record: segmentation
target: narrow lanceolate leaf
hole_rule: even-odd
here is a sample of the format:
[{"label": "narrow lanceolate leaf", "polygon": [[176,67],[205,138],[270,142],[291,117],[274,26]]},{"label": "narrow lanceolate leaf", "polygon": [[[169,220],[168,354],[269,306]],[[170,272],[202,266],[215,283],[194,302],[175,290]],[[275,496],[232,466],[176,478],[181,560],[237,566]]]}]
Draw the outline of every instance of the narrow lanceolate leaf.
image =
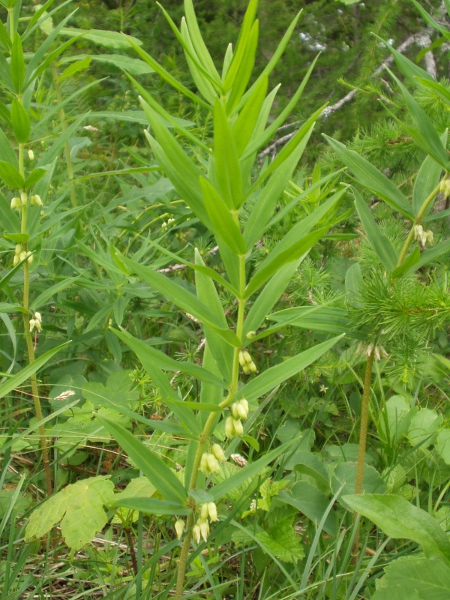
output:
[{"label": "narrow lanceolate leaf", "polygon": [[221,101],[216,99],[214,110],[214,148],[216,176],[219,189],[223,198],[229,209],[238,209],[241,205],[243,201],[242,192],[242,178],[240,165],[236,145],[231,131],[230,126]]},{"label": "narrow lanceolate leaf", "polygon": [[385,40],[376,35],[375,35],[380,41],[382,43],[386,46],[393,56],[398,68],[412,81],[415,81],[415,78],[420,77],[429,80],[433,80],[432,76],[425,70],[421,68],[395,49]]},{"label": "narrow lanceolate leaf", "polygon": [[254,66],[259,34],[259,25],[258,21],[255,21],[252,26],[244,52],[245,58],[241,63],[227,101],[226,110],[227,108],[227,114],[233,114],[243,95],[250,79]]},{"label": "narrow lanceolate leaf", "polygon": [[373,217],[371,212],[366,203],[357,190],[353,189],[355,200],[355,206],[367,237],[372,247],[376,253],[379,259],[387,271],[390,272],[396,267],[397,261],[397,254],[391,243],[380,230]]},{"label": "narrow lanceolate leaf", "polygon": [[250,141],[266,96],[268,83],[268,77],[263,74],[260,78],[252,93],[244,105],[233,127],[232,133],[236,143],[236,147],[239,155],[242,155],[247,145]]},{"label": "narrow lanceolate leaf", "polygon": [[197,21],[192,0],[184,0],[184,10],[191,40],[198,58],[210,75],[218,85],[221,83],[220,78],[206,45],[203,40]]},{"label": "narrow lanceolate leaf", "polygon": [[123,329],[119,330],[111,329],[114,334],[131,348],[136,354],[141,361],[141,358],[152,362],[160,369],[175,372],[180,371],[188,374],[202,381],[218,387],[225,387],[224,380],[196,364],[184,361],[177,361],[141,340],[134,337]]},{"label": "narrow lanceolate leaf", "polygon": [[255,18],[258,0],[250,0],[246,10],[235,52],[224,82],[225,91],[231,90],[241,68],[242,63],[246,61],[246,51],[248,47],[248,44]]},{"label": "narrow lanceolate leaf", "polygon": [[107,419],[97,416],[99,421],[122,447],[128,455],[154,486],[163,497],[168,500],[177,500],[184,504],[187,499],[187,494],[183,486],[167,465],[154,452],[137,440],[133,434],[120,425]]},{"label": "narrow lanceolate leaf", "polygon": [[246,248],[243,237],[240,230],[229,209],[225,204],[213,185],[209,181],[200,176],[200,183],[207,212],[215,233],[222,237],[225,242],[232,252],[239,255],[245,254]]},{"label": "narrow lanceolate leaf", "polygon": [[209,491],[214,501],[216,501],[222,498],[229,492],[236,488],[249,479],[254,477],[263,469],[282,454],[287,451],[292,444],[296,441],[295,438],[275,449],[269,452],[254,462],[243,468],[227,479],[212,487]]},{"label": "narrow lanceolate leaf", "polygon": [[426,512],[411,504],[405,499],[396,495],[366,494],[364,495],[356,495],[344,496],[345,502],[350,505],[352,509],[370,519],[390,537],[411,540],[421,545],[422,549],[429,558],[440,558],[450,565],[450,543],[445,532],[436,520]]},{"label": "narrow lanceolate leaf", "polygon": [[121,259],[125,264],[129,268],[150,285],[183,310],[194,316],[203,323],[211,327],[225,339],[230,344],[237,347],[240,347],[240,342],[236,335],[231,330],[223,328],[221,321],[218,318],[206,305],[199,301],[197,297],[180,286],[167,277],[129,258],[122,256]]},{"label": "narrow lanceolate leaf", "polygon": [[350,170],[360,184],[373,192],[393,208],[409,218],[413,218],[412,209],[405,195],[383,174],[374,167],[371,163],[354,151],[346,149],[345,145],[325,135],[324,136],[330,145],[342,161]]},{"label": "narrow lanceolate leaf", "polygon": [[398,278],[402,276],[408,272],[415,269],[416,265],[420,262],[421,254],[419,249],[416,245],[416,247],[412,253],[408,255],[401,265],[397,267],[393,270],[391,274],[391,278],[394,279]]},{"label": "narrow lanceolate leaf", "polygon": [[18,94],[22,93],[25,74],[25,65],[22,46],[21,36],[16,32],[14,36],[13,43],[11,50],[10,72],[15,91]]},{"label": "narrow lanceolate leaf", "polygon": [[270,368],[240,389],[236,398],[245,398],[250,401],[258,398],[301,371],[318,359],[335,345],[344,335],[340,335],[327,341],[317,345],[287,360],[280,364]]},{"label": "narrow lanceolate leaf", "polygon": [[284,265],[290,263],[297,261],[300,257],[309,251],[315,243],[317,243],[328,229],[328,227],[324,227],[307,235],[294,243],[281,252],[273,256],[269,255],[256,272],[250,281],[245,292],[245,298],[249,298],[252,295],[262,286]]},{"label": "narrow lanceolate leaf", "polygon": [[25,367],[18,373],[0,385],[0,398],[2,398],[12,391],[13,389],[17,388],[28,379],[31,375],[35,373],[60,351],[68,346],[71,342],[69,341],[54,348],[41,355],[33,362]]},{"label": "narrow lanceolate leaf", "polygon": [[17,98],[13,98],[11,105],[11,122],[15,137],[19,143],[25,143],[28,141],[30,134],[30,120],[27,112],[20,101]]},{"label": "narrow lanceolate leaf", "polygon": [[0,176],[3,180],[10,188],[15,189],[22,189],[24,186],[24,180],[18,170],[14,166],[7,162],[0,160]]},{"label": "narrow lanceolate leaf", "polygon": [[410,134],[416,143],[439,163],[445,169],[449,169],[449,160],[447,152],[435,128],[430,119],[407,89],[391,71],[387,69],[392,78],[395,80],[401,91],[408,107],[409,113],[413,118],[418,128],[418,132],[402,123],[402,125]]},{"label": "narrow lanceolate leaf", "polygon": [[31,172],[25,180],[24,184],[24,188],[28,190],[29,189],[33,187],[36,183],[42,179],[47,172],[47,169],[41,168],[36,168]]},{"label": "narrow lanceolate leaf", "polygon": [[133,498],[119,498],[112,503],[112,506],[122,507],[131,510],[136,510],[146,514],[165,515],[188,515],[193,511],[184,504],[171,501],[145,497],[135,497]]},{"label": "narrow lanceolate leaf", "polygon": [[[442,171],[442,166],[434,160],[431,156],[427,156],[421,166],[417,175],[413,191],[413,202],[412,200],[414,214],[417,215],[425,201],[435,188],[438,185]],[[446,131],[441,138],[443,146],[446,147],[447,143],[448,132]],[[429,207],[431,210],[432,204],[431,202]]]}]

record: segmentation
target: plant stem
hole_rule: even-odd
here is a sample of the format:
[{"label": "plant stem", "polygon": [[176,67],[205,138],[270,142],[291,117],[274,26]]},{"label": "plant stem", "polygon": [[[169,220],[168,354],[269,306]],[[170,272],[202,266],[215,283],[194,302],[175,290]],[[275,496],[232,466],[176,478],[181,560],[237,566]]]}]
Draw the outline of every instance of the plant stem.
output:
[{"label": "plant stem", "polygon": [[[363,386],[363,392],[361,408],[361,414],[358,455],[356,481],[355,488],[355,494],[359,494],[362,492],[363,484],[364,469],[367,439],[371,385],[374,356],[374,349],[370,349],[366,364]],[[355,537],[353,548],[354,555],[358,552],[359,539],[359,530]]]},{"label": "plant stem", "polygon": [[436,186],[423,203],[414,221],[411,229],[399,256],[397,267],[401,266],[405,259],[408,250],[414,238],[415,232],[415,227],[420,224],[426,211],[428,207],[440,190],[441,182]]},{"label": "plant stem", "polygon": [[[190,546],[195,518],[195,501],[189,497],[188,505],[192,510],[187,519],[186,528],[186,535],[183,542],[177,567],[177,578],[175,590],[174,600],[181,600],[183,592],[185,575],[187,566]],[[204,452],[205,446],[209,438],[217,413],[213,412],[208,416],[202,432],[199,439],[199,443],[194,460],[193,468],[189,485],[189,490],[193,490],[196,486],[201,459]],[[245,300],[243,300],[246,282],[245,271],[245,255],[239,256],[240,262],[239,266],[240,270],[239,276],[240,282],[237,324],[236,327],[236,333],[242,344],[242,340],[245,310]],[[238,387],[239,375],[239,348],[235,348],[234,353],[233,362],[232,377],[229,392],[226,398],[221,402],[220,406],[223,410],[234,401]]]},{"label": "plant stem", "polygon": [[[29,315],[30,311],[29,307],[30,273],[28,259],[23,264],[23,296],[22,303],[24,310],[23,318],[25,342],[27,347],[28,361],[30,365],[35,361],[35,355],[33,342],[29,323],[30,319]],[[52,481],[49,456],[45,429],[44,425],[39,425],[39,434],[46,485],[46,493],[49,498],[52,494]],[[36,417],[40,422],[43,418],[36,375],[34,372],[30,377],[30,381],[33,401]],[[28,197],[24,189],[20,198],[27,200],[22,204],[21,211],[21,233],[26,234],[27,230]],[[24,144],[19,143],[19,172],[24,178]],[[28,243],[23,244],[25,252],[28,252]]]}]

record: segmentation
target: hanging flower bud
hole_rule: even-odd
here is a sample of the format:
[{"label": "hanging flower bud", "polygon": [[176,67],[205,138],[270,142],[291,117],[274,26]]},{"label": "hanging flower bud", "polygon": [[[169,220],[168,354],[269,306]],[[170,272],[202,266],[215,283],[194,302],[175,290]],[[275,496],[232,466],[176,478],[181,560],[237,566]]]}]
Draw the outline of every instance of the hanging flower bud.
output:
[{"label": "hanging flower bud", "polygon": [[203,453],[202,457],[201,458],[199,470],[201,471],[206,474],[208,469],[207,454],[208,453]]},{"label": "hanging flower bud", "polygon": [[28,201],[28,196],[26,192],[21,192],[21,206],[23,207],[27,205]]},{"label": "hanging flower bud", "polygon": [[34,153],[32,149],[29,149],[28,152],[28,156],[30,160],[34,160],[35,156],[34,158]]},{"label": "hanging flower bud", "polygon": [[233,424],[235,436],[241,437],[242,436],[244,432],[242,422],[239,420],[233,419]]},{"label": "hanging flower bud", "polygon": [[204,521],[208,519],[208,504],[206,503],[201,506],[200,514],[200,518],[203,522]]},{"label": "hanging flower bud", "polygon": [[21,244],[17,244],[15,248],[15,255],[20,255],[20,253],[21,253],[23,249]]},{"label": "hanging flower bud", "polygon": [[244,355],[243,351],[239,351],[239,362],[242,367],[245,367],[247,363],[247,362]]},{"label": "hanging flower bud", "polygon": [[211,522],[215,522],[218,521],[218,517],[216,504],[213,502],[211,502],[207,504],[207,506],[208,514]]},{"label": "hanging flower bud", "polygon": [[207,455],[207,462],[210,473],[216,473],[216,474],[220,473],[220,466],[218,461],[213,454],[209,453]]},{"label": "hanging flower bud", "polygon": [[231,416],[226,419],[225,426],[225,434],[228,439],[232,439],[235,435],[234,426],[233,424],[234,420]]},{"label": "hanging flower bud", "polygon": [[199,525],[195,525],[193,528],[192,533],[193,540],[194,540],[196,544],[199,544],[200,543],[201,535],[200,527]]},{"label": "hanging flower bud", "polygon": [[43,205],[43,203],[39,195],[38,194],[34,194],[36,195],[31,196],[30,201],[30,205],[36,205],[40,207],[44,206]]},{"label": "hanging flower bud", "polygon": [[248,332],[246,336],[248,340],[249,339],[253,339],[255,337],[256,333],[255,331],[251,331],[249,332]]},{"label": "hanging flower bud", "polygon": [[185,527],[185,523],[183,520],[179,519],[180,520],[177,520],[174,527],[175,529],[176,535],[179,541],[182,538]]},{"label": "hanging flower bud", "polygon": [[204,521],[199,524],[200,532],[201,536],[206,543],[208,536],[210,532],[210,529],[208,521]]},{"label": "hanging flower bud", "polygon": [[22,205],[21,203],[21,199],[18,197],[13,197],[11,201],[10,206],[12,210],[20,210]]},{"label": "hanging flower bud", "polygon": [[212,445],[211,450],[212,453],[219,462],[223,462],[225,459],[225,454],[222,448],[218,443]]}]

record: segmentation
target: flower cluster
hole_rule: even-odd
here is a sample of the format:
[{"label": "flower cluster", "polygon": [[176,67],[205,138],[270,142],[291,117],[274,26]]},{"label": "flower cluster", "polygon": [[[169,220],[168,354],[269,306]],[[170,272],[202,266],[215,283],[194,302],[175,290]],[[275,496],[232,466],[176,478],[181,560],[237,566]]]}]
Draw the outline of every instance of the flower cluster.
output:
[{"label": "flower cluster", "polygon": [[431,230],[425,231],[421,225],[416,225],[414,228],[414,235],[415,239],[421,243],[424,247],[428,242],[429,246],[433,244],[434,240],[433,232]]},{"label": "flower cluster", "polygon": [[206,452],[202,454],[200,465],[200,469],[205,475],[209,475],[213,473],[218,474],[220,471],[220,462],[223,462],[225,459],[225,455],[223,449],[217,444],[213,444],[211,448],[211,452]]},{"label": "flower cluster", "polygon": [[20,262],[25,261],[23,260],[27,259],[27,262],[31,264],[33,261],[33,256],[31,252],[27,252],[23,247],[21,244],[17,244],[15,248],[15,253],[13,261],[13,265],[15,266]]},{"label": "flower cluster", "polygon": [[242,399],[235,402],[231,405],[231,411],[232,415],[226,419],[225,426],[225,435],[230,439],[236,437],[236,436],[241,437],[244,432],[242,421],[243,420],[247,419],[249,411],[249,405],[247,399]]},{"label": "flower cluster", "polygon": [[239,350],[239,362],[245,374],[255,373],[257,372],[257,368],[251,357],[251,356],[247,350]]},{"label": "flower cluster", "polygon": [[[15,209],[20,211],[23,207],[27,205],[28,201],[28,196],[26,192],[21,192],[20,197],[13,197],[10,204],[11,209]],[[40,207],[44,206],[42,200],[38,194],[34,194],[29,198],[30,207],[35,205]]]},{"label": "flower cluster", "polygon": [[216,504],[214,502],[210,502],[202,505],[201,507],[200,516],[196,524],[193,528],[192,532],[193,538],[197,545],[202,537],[205,543],[210,532],[210,528],[209,523],[216,522],[218,521],[218,517]]},{"label": "flower cluster", "polygon": [[38,333],[42,330],[42,317],[40,313],[39,312],[35,312],[34,314],[34,318],[30,319],[29,324],[30,328],[30,332],[32,332],[34,328],[35,328]]}]

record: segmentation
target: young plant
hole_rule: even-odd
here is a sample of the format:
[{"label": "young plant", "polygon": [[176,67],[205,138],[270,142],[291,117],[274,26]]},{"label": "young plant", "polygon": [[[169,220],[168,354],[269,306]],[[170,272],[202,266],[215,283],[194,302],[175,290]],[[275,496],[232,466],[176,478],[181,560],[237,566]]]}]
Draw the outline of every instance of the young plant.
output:
[{"label": "young plant", "polygon": [[[347,188],[337,190],[307,217],[294,225],[256,268],[252,262],[254,247],[278,221],[277,209],[278,203],[301,157],[322,108],[308,118],[276,158],[259,172],[256,165],[258,152],[288,117],[299,100],[313,68],[313,63],[292,99],[269,126],[268,120],[279,85],[267,94],[268,78],[286,48],[299,16],[293,22],[267,66],[249,87],[258,40],[257,0],[250,0],[236,47],[228,46],[220,74],[216,68],[200,34],[191,0],[185,0],[185,15],[179,30],[164,10],[167,19],[184,50],[189,68],[200,96],[178,81],[132,40],[131,44],[142,59],[167,82],[196,105],[205,123],[211,118],[213,125],[213,141],[205,143],[164,109],[141,84],[131,77],[152,130],[145,133],[156,160],[182,199],[218,246],[224,268],[212,269],[196,249],[194,260],[189,262],[149,238],[135,257],[124,256],[111,245],[111,254],[117,266],[132,280],[139,278],[197,321],[205,342],[202,365],[187,361],[177,361],[123,329],[111,331],[133,350],[159,390],[162,399],[173,415],[173,421],[150,421],[139,416],[139,420],[156,430],[188,440],[184,468],[176,474],[153,452],[122,426],[104,418],[99,419],[156,489],[158,497],[138,495],[115,501],[117,506],[158,515],[172,515],[176,518],[175,531],[181,545],[173,596],[178,600],[182,597],[191,550],[214,536],[215,522],[228,517],[220,516],[217,505],[229,492],[250,481],[285,452],[292,451],[293,439],[272,450],[226,478],[221,477],[222,465],[241,437],[253,448],[260,446],[251,435],[249,413],[258,409],[258,399],[304,369],[330,349],[343,335],[338,335],[261,372],[255,358],[256,342],[270,335],[274,329],[262,327],[301,262],[315,243],[338,221],[337,210]],[[195,273],[195,293],[145,263],[145,248],[155,249],[188,267]],[[185,398],[173,388],[165,371],[182,373],[184,377],[197,379],[201,385],[200,397]],[[35,526],[45,505],[34,513],[27,536],[44,533]],[[298,197],[283,209],[283,215],[291,213],[299,202]],[[225,310],[222,302],[223,292],[233,299],[232,305]],[[179,139],[184,137],[192,147],[188,154]],[[230,442],[227,448],[221,444],[226,437]]]}]

